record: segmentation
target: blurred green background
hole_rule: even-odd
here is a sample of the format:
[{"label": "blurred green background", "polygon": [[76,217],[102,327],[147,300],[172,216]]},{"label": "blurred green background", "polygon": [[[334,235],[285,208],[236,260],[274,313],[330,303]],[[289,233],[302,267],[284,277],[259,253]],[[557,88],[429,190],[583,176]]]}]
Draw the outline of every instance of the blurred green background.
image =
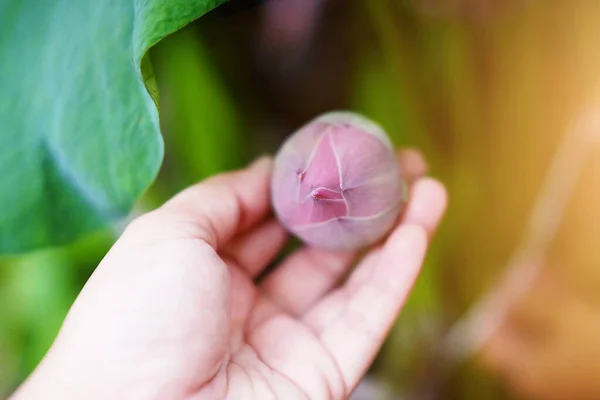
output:
[{"label": "blurred green background", "polygon": [[[385,127],[397,146],[419,147],[428,159],[431,174],[446,183],[450,194],[449,211],[408,304],[370,374],[397,394],[407,391],[423,371],[429,353],[444,331],[491,285],[515,250],[530,209],[564,130],[590,98],[600,78],[600,2],[591,0],[548,1],[442,0],[305,0],[275,0],[232,14],[213,12],[158,44],[150,53],[160,91],[160,114],[167,154],[158,179],[137,205],[136,213],[154,208],[186,186],[213,174],[241,167],[262,153],[274,153],[288,134],[319,113],[335,109],[352,109],[375,119]],[[528,310],[519,327],[536,351],[492,369],[488,361],[470,360],[453,369],[439,399],[588,399],[600,398],[600,388],[593,378],[600,375],[600,368],[574,347],[585,341],[588,353],[599,354],[600,340],[600,278],[598,246],[598,164],[592,161],[579,183],[547,264],[561,277],[560,295],[586,305],[586,311],[568,320],[554,314],[541,320]],[[118,230],[98,233],[65,248],[41,251],[25,256],[0,259],[0,397],[9,394],[39,362],[53,340],[70,305],[85,282],[118,235]],[[527,371],[526,376],[512,376],[506,370]],[[565,320],[572,328],[563,340]],[[547,344],[560,336],[560,348]],[[572,386],[570,374],[576,374],[578,384]],[[555,367],[551,372],[544,370],[549,362]],[[580,332],[599,333],[579,337]]]}]

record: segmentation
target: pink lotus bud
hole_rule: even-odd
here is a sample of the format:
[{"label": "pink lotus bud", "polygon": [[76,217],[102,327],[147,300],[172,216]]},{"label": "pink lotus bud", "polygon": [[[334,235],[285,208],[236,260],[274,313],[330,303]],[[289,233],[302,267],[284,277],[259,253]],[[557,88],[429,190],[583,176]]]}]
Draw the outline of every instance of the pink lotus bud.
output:
[{"label": "pink lotus bud", "polygon": [[287,139],[276,155],[271,187],[272,202],[276,215],[286,228],[309,245],[332,250],[356,250],[372,244],[385,236],[393,226],[403,206],[403,200],[406,190],[392,144],[385,132],[379,125],[359,115],[348,112],[332,112],[314,119]]}]

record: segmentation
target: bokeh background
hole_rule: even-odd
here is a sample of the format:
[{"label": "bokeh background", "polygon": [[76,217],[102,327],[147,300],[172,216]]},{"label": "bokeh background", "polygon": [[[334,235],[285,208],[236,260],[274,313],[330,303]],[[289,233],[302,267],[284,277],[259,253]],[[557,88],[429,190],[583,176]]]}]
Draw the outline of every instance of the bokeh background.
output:
[{"label": "bokeh background", "polygon": [[[557,233],[541,256],[541,269],[529,287],[510,304],[505,318],[476,352],[447,365],[434,354],[448,329],[494,286],[523,240],[528,216],[562,142],[578,140],[568,129],[585,109],[594,114],[600,79],[600,1],[590,0],[274,0],[262,2],[232,1],[158,44],[150,51],[161,95],[160,108],[166,155],[158,180],[139,202],[137,213],[157,206],[182,188],[218,172],[241,167],[262,153],[274,153],[285,137],[317,114],[336,109],[352,109],[375,119],[385,127],[397,146],[419,147],[430,162],[430,174],[446,183],[450,196],[449,210],[413,294],[366,380],[354,396],[366,399],[401,399],[418,389],[422,399],[600,399],[600,161],[592,139],[584,147],[592,152],[574,186],[564,185],[571,196]],[[53,340],[72,301],[117,236],[118,228],[95,234],[65,248],[0,259],[0,397],[7,396],[37,364]],[[575,145],[572,162],[582,161]]]}]

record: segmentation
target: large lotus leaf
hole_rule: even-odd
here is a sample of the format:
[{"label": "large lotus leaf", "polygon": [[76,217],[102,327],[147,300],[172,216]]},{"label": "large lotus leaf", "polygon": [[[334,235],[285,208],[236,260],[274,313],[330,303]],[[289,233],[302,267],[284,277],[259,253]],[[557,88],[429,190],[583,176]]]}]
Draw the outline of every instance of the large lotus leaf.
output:
[{"label": "large lotus leaf", "polygon": [[14,253],[69,242],[92,230],[103,227],[128,213],[135,202],[154,180],[162,161],[163,145],[158,123],[157,96],[147,52],[155,43],[223,2],[218,0],[0,0],[0,253]]}]

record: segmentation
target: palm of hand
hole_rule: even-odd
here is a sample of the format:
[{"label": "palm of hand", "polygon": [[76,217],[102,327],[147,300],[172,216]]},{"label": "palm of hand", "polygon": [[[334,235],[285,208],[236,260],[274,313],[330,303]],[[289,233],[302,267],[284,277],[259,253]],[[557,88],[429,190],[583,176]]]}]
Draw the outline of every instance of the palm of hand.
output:
[{"label": "palm of hand", "polygon": [[287,258],[259,284],[254,279],[281,249],[286,239],[286,232],[275,220],[269,219],[268,182],[270,163],[263,161],[244,171],[218,177],[184,191],[159,209],[140,218],[129,227],[96,270],[72,308],[53,347],[21,393],[30,394],[38,391],[47,397],[49,390],[38,382],[74,382],[66,386],[54,386],[56,398],[259,399],[345,399],[366,371],[398,313],[418,273],[427,246],[427,237],[437,225],[445,207],[445,195],[442,186],[429,179],[420,179],[413,186],[410,200],[401,223],[384,244],[370,250],[344,284],[337,285],[353,262],[356,254],[327,252],[303,247]]},{"label": "palm of hand", "polygon": [[[189,293],[188,302],[191,310],[209,298],[222,298],[211,311],[213,326],[206,323],[211,319],[203,317],[196,321],[185,314],[177,324],[182,328],[191,322],[198,322],[180,332],[183,340],[178,343],[188,351],[170,352],[184,356],[174,364],[189,365],[195,360],[215,360],[194,368],[196,372],[185,385],[179,385],[178,389],[188,387],[187,393],[196,399],[345,399],[374,355],[372,348],[383,339],[383,333],[369,332],[366,326],[369,322],[362,303],[370,301],[359,294],[362,286],[350,284],[330,294],[340,275],[347,270],[353,258],[352,254],[328,252],[305,248],[290,257],[259,285],[253,279],[280,249],[286,234],[278,224],[268,220],[255,232],[243,234],[219,255],[203,241],[183,239],[176,253],[197,255],[186,259],[206,260],[202,266],[194,262],[180,269],[194,271],[228,271],[217,275],[200,287],[182,287]],[[394,286],[384,287],[388,282],[370,282],[370,277],[364,277],[379,263],[381,250],[373,251],[363,262],[360,281],[382,285],[366,291],[371,296],[374,290],[401,290],[388,294],[401,300],[406,294],[415,276],[411,276]],[[352,360],[349,368],[339,367],[338,362],[350,355]],[[199,282],[207,276],[188,277],[186,281]],[[353,356],[354,344],[366,349]],[[422,251],[418,251],[414,261],[418,265]],[[353,302],[349,300],[353,290],[358,296]],[[380,301],[381,296],[376,296],[370,302]],[[181,301],[174,303],[181,309]],[[171,393],[168,398],[179,397]],[[190,349],[199,350],[195,355]],[[243,253],[243,261],[237,261]],[[184,336],[185,331],[194,332]]]},{"label": "palm of hand", "polygon": [[[231,323],[228,343],[224,347],[223,363],[214,377],[203,383],[194,398],[201,399],[270,399],[344,399],[348,390],[334,359],[321,342],[317,330],[303,319],[301,314],[287,309],[272,298],[277,296],[256,285],[244,269],[232,261],[227,261],[231,280]],[[303,303],[308,307],[308,299],[304,298]]]}]

